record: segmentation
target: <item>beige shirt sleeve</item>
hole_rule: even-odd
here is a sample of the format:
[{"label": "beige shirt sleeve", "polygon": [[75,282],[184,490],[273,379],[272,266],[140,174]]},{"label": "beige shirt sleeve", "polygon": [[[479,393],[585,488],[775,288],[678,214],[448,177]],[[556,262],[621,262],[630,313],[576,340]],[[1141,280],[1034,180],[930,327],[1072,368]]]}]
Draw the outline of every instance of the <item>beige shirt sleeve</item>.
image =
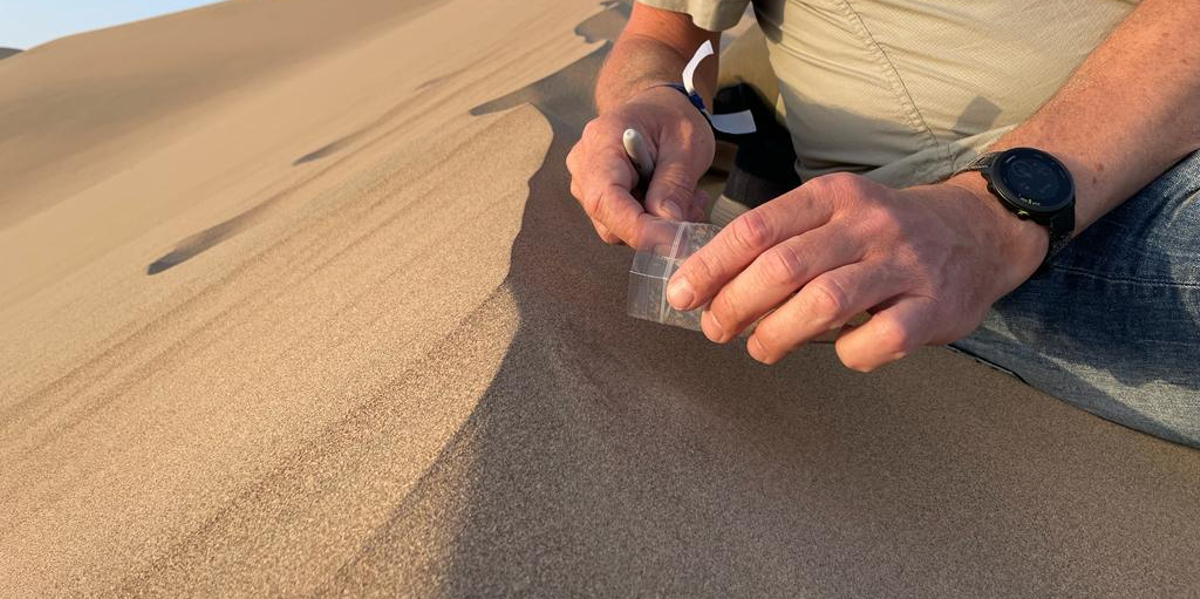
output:
[{"label": "beige shirt sleeve", "polygon": [[751,0],[637,0],[638,3],[655,8],[689,14],[697,26],[712,32],[721,31],[734,27],[740,20]]}]

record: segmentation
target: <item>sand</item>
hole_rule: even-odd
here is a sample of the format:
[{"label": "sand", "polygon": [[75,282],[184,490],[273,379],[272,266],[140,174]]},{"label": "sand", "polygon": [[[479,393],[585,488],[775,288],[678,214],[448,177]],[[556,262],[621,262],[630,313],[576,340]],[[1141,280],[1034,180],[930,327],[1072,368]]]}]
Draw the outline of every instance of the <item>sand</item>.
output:
[{"label": "sand", "polygon": [[845,371],[828,346],[806,348],[773,369],[757,365],[738,346],[715,347],[693,333],[630,320],[622,313],[630,251],[597,243],[568,193],[563,159],[589,112],[587,87],[627,9],[583,0],[459,0],[397,3],[392,0],[238,0],[164,18],[53,42],[0,63],[0,458],[0,596],[470,596],[487,595],[864,596],[1196,596],[1200,585],[1200,453],[1107,423],[943,349],[930,349],[870,376]]}]

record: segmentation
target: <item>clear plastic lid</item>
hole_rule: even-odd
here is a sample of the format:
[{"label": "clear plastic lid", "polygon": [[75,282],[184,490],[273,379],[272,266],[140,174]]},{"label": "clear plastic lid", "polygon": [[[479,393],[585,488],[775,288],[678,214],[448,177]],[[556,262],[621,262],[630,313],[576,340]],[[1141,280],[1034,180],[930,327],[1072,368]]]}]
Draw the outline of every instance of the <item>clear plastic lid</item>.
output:
[{"label": "clear plastic lid", "polygon": [[678,327],[699,331],[701,309],[685,312],[674,310],[666,301],[666,287],[672,275],[685,260],[715,237],[721,228],[716,225],[665,220],[656,220],[644,228],[630,271],[628,294],[628,314],[633,317]]}]

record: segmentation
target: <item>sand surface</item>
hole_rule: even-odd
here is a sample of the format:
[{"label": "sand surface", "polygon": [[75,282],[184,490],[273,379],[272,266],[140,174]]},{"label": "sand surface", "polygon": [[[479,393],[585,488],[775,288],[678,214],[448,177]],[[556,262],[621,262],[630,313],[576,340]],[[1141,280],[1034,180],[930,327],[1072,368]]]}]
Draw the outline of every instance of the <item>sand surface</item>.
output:
[{"label": "sand surface", "polygon": [[589,0],[237,0],[161,19],[62,40],[0,61],[0,596],[574,596],[1183,596],[1200,594],[1200,453],[1103,422],[945,350],[931,349],[871,376],[844,371],[828,346],[807,348],[773,369],[754,364],[740,347],[714,347],[696,334],[629,320],[622,312],[630,251],[598,244],[569,195],[563,158],[590,112],[587,89],[627,10]]}]

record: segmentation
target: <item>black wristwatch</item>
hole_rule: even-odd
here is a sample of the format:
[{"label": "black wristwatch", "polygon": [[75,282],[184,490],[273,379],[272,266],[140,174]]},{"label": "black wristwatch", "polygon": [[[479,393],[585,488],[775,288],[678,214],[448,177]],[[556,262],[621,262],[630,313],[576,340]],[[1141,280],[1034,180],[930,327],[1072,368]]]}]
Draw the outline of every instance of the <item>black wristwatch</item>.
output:
[{"label": "black wristwatch", "polygon": [[1032,148],[1013,148],[1007,150],[983,154],[959,172],[979,171],[987,182],[989,191],[998,198],[1003,206],[1019,218],[1032,221],[1046,228],[1050,236],[1049,250],[1038,272],[1044,272],[1047,261],[1060,251],[1071,238],[1075,227],[1075,186],[1071,174],[1061,162],[1048,153]]}]

